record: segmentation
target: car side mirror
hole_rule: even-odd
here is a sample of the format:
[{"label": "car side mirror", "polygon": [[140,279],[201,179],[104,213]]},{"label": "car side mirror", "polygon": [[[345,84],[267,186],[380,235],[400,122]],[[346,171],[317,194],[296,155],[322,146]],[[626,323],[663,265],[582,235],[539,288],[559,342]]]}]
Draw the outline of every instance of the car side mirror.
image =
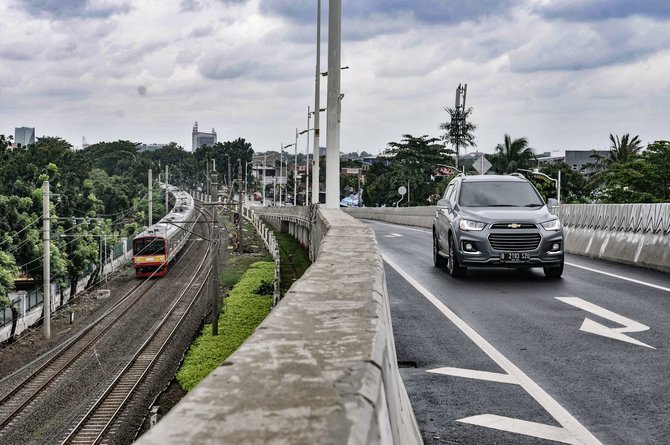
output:
[{"label": "car side mirror", "polygon": [[554,208],[559,206],[559,202],[557,199],[553,198],[549,198],[547,201],[547,206],[550,208]]},{"label": "car side mirror", "polygon": [[437,207],[445,207],[451,210],[452,206],[451,207],[451,202],[447,199],[440,199],[437,203]]}]

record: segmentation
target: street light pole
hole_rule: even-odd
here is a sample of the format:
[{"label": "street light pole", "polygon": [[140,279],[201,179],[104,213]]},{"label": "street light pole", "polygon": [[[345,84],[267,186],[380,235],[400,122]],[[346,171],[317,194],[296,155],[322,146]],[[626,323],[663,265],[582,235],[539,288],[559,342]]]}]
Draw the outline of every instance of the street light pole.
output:
[{"label": "street light pole", "polygon": [[326,209],[339,209],[339,197],[340,141],[340,105],[342,97],[340,90],[341,48],[341,0],[329,0],[328,52],[328,61],[327,114],[327,145],[326,172]]},{"label": "street light pole", "polygon": [[294,196],[293,205],[296,206],[297,204],[297,152],[298,134],[298,130],[296,127],[295,133],[294,154]]},{"label": "street light pole", "polygon": [[306,133],[307,131],[306,146],[306,167],[305,190],[305,198],[304,205],[306,206],[310,204],[309,197],[309,187],[310,189],[309,176],[310,165],[309,140],[310,116],[310,108],[308,105],[307,122],[307,128]]},{"label": "street light pole", "polygon": [[321,0],[317,0],[317,22],[316,45],[316,62],[315,85],[315,104],[314,111],[315,115],[314,132],[314,140],[312,164],[312,204],[319,204],[319,168],[320,146],[319,138],[320,120],[319,112],[320,108],[320,45],[321,23]]}]

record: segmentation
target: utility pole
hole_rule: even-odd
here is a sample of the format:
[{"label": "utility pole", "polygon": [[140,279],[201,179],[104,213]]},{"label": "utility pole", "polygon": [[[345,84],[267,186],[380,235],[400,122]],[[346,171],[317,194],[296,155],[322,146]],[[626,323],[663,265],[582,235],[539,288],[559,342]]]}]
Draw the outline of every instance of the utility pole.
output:
[{"label": "utility pole", "polygon": [[319,117],[320,109],[320,54],[321,20],[321,0],[317,0],[317,5],[316,60],[315,89],[315,105],[314,112],[315,116],[314,131],[314,141],[312,165],[312,204],[319,204],[319,171],[320,149],[320,115]]},{"label": "utility pole", "polygon": [[50,322],[51,306],[50,291],[51,287],[50,276],[50,191],[49,180],[43,182],[43,285],[44,289],[43,292],[44,324],[43,333],[46,340],[50,339]]},{"label": "utility pole", "polygon": [[242,170],[242,166],[241,159],[238,159],[238,219],[237,223],[238,239],[238,253],[242,253],[242,213],[243,209],[242,202],[242,196],[244,187],[242,187],[243,183]]},{"label": "utility pole", "polygon": [[[220,301],[218,279],[219,272],[218,269],[219,262],[220,234],[218,220],[218,214],[216,202],[211,201],[213,218],[212,233],[213,242],[212,263],[212,273],[210,281],[211,286],[212,312],[212,336],[218,335],[218,326],[220,307]],[[212,169],[210,182],[212,194],[218,202],[218,176],[216,170]]]},{"label": "utility pole", "polygon": [[340,183],[339,179],[340,161],[340,132],[341,102],[342,96],[340,92],[341,48],[341,0],[329,0],[328,52],[327,122],[327,143],[326,172],[326,209],[339,209]]},{"label": "utility pole", "polygon": [[152,222],[152,194],[153,190],[152,183],[153,182],[152,177],[152,169],[150,168],[148,172],[148,225],[149,227],[153,225]]},{"label": "utility pole", "polygon": [[169,195],[167,185],[168,187],[168,166],[166,163],[165,168],[165,214],[167,215],[169,212]]},{"label": "utility pole", "polygon": [[[456,145],[455,166],[457,170],[459,166],[459,161],[460,141],[463,136],[463,132],[465,131],[465,105],[467,89],[467,84],[459,84],[456,90],[455,105],[455,118],[452,119],[451,126],[451,134],[455,137]],[[462,102],[460,101],[462,96]]]}]

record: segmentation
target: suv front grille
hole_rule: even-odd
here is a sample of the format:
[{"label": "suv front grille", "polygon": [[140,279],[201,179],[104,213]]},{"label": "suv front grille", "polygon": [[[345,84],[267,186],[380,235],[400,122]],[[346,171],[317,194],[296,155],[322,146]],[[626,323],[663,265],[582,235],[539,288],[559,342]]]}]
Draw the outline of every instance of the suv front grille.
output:
[{"label": "suv front grille", "polygon": [[534,224],[530,223],[496,223],[491,226],[492,229],[535,229],[538,227]]},{"label": "suv front grille", "polygon": [[541,238],[538,233],[491,233],[488,238],[492,248],[501,251],[526,251],[535,250],[539,245]]}]

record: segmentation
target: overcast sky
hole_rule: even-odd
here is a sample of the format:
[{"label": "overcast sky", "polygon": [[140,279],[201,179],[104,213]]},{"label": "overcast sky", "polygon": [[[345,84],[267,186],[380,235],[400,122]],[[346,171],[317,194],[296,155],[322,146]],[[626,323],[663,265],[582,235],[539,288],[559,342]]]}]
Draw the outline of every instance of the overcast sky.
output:
[{"label": "overcast sky", "polygon": [[[639,135],[644,143],[670,138],[670,0],[342,0],[342,64],[351,68],[341,72],[342,107],[341,150],[377,153],[404,134],[442,136],[438,125],[449,118],[443,107],[453,106],[457,84],[467,82],[467,105],[473,107],[472,119],[479,151],[492,152],[507,132],[514,138],[524,136],[537,152],[607,148],[609,133]],[[307,106],[313,108],[316,43],[316,0],[0,0],[0,134],[13,135],[15,126],[36,127],[37,136],[60,136],[74,145],[121,139],[149,143],[175,142],[190,151],[192,123],[198,121],[201,130],[216,129],[220,142],[244,137],[256,151],[274,150],[295,140],[295,131],[307,128]],[[327,70],[327,0],[323,1],[321,70]],[[322,106],[326,106],[326,77],[322,80]],[[305,151],[306,137],[301,136],[298,149]]]}]

